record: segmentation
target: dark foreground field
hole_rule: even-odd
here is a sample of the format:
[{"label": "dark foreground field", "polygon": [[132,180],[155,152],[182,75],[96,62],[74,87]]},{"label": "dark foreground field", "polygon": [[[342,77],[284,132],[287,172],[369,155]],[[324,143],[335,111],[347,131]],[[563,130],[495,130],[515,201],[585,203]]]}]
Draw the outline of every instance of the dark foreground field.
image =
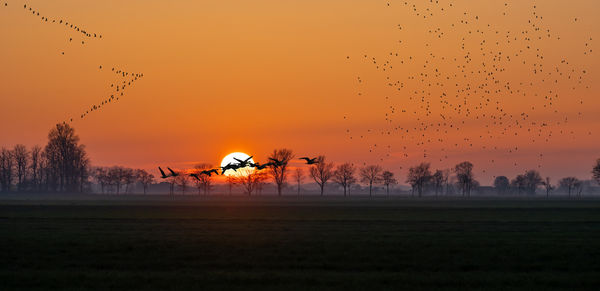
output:
[{"label": "dark foreground field", "polygon": [[0,290],[266,290],[270,289],[289,290],[325,289],[454,290],[476,289],[485,290],[600,290],[600,200],[559,201],[529,200],[442,200],[395,200],[291,198],[179,198],[174,201],[164,198],[120,198],[111,197],[44,200],[38,197],[30,200],[0,198]]}]

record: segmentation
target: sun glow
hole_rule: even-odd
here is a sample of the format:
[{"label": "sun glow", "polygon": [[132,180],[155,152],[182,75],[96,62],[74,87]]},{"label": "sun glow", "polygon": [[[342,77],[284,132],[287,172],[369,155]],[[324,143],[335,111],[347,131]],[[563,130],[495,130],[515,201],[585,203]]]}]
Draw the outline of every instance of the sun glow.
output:
[{"label": "sun glow", "polygon": [[[240,152],[234,152],[229,154],[223,158],[221,163],[221,167],[224,167],[229,164],[237,164],[241,163],[237,160],[243,161],[249,159],[250,164],[255,162],[248,154]],[[238,171],[231,170],[227,170],[224,174],[226,176],[246,176],[254,171],[254,167],[245,167],[236,170]]]}]

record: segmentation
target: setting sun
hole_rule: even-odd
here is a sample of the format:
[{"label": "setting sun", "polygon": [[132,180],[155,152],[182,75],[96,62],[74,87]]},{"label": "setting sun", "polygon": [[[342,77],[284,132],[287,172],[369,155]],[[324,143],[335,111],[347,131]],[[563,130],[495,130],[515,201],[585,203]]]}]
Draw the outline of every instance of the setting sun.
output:
[{"label": "setting sun", "polygon": [[[240,164],[243,160],[250,163],[254,163],[252,157],[245,153],[239,152],[233,152],[224,157],[221,162],[221,168],[225,167],[228,165],[233,165]],[[231,169],[229,170],[225,170],[223,174],[226,176],[238,176],[242,175],[244,176],[249,174],[255,169],[252,167],[247,166],[247,167],[242,168],[235,170]]]}]

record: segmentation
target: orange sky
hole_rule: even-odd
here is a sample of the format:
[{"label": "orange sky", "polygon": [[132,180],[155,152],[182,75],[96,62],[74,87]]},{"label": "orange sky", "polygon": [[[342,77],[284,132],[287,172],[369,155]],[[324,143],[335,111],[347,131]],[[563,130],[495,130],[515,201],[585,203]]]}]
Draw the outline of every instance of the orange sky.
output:
[{"label": "orange sky", "polygon": [[[219,163],[222,157],[233,150],[247,152],[261,162],[273,148],[288,147],[300,155],[325,155],[335,162],[378,163],[404,177],[406,168],[421,161],[430,161],[435,168],[446,168],[466,159],[476,164],[477,177],[486,184],[497,174],[513,176],[528,168],[539,168],[543,175],[588,177],[593,161],[600,156],[600,101],[595,85],[599,80],[597,51],[584,55],[584,50],[594,49],[600,26],[600,1],[440,1],[437,6],[426,1],[382,1],[6,1],[10,6],[0,8],[0,122],[2,126],[2,146],[43,144],[51,125],[76,116],[111,93],[110,83],[118,80],[108,69],[114,67],[145,74],[120,101],[73,123],[95,165],[121,165],[149,168],[164,164],[182,168],[197,162]],[[518,136],[500,135],[497,127],[485,138],[488,122],[453,114],[454,122],[466,120],[460,131],[448,133],[423,132],[425,139],[444,139],[418,146],[421,132],[385,135],[373,134],[392,126],[384,120],[390,106],[421,112],[416,114],[392,113],[393,125],[410,129],[423,120],[438,122],[443,111],[435,93],[448,92],[455,83],[449,80],[444,89],[435,89],[409,77],[433,70],[422,65],[434,55],[438,58],[429,63],[445,74],[455,74],[457,67],[450,59],[464,57],[469,49],[474,63],[484,60],[477,56],[480,39],[472,36],[466,40],[467,50],[460,50],[461,37],[478,28],[485,31],[485,49],[515,54],[524,42],[494,44],[505,31],[518,36],[533,16],[532,11],[543,17],[539,25],[551,30],[552,38],[534,42],[543,52],[543,61],[533,52],[522,53],[528,64],[505,63],[506,71],[498,75],[504,83],[535,82],[522,97],[493,95],[509,113],[529,112],[529,122],[548,122],[554,132],[550,141],[533,143],[525,127]],[[582,83],[563,81],[553,84],[525,69],[537,62],[550,72],[564,59],[570,62],[560,70],[576,69],[572,76],[583,76]],[[45,23],[22,8],[25,3],[50,18],[66,19],[104,37],[81,42],[81,36],[61,26]],[[431,91],[432,116],[422,116],[419,103],[409,99],[413,91]],[[551,89],[561,95],[555,103],[560,113],[540,109],[532,110]],[[390,60],[395,68],[384,72],[369,61],[374,56],[380,65]],[[401,91],[386,85],[391,80],[405,82]],[[461,83],[460,88],[482,82],[480,76]],[[425,13],[427,8],[436,15],[424,19],[414,13]],[[427,31],[439,29],[445,33],[441,39]],[[475,24],[450,26],[465,18]],[[465,144],[465,138],[474,142],[472,147]],[[512,147],[520,148],[515,152],[507,152]]]}]

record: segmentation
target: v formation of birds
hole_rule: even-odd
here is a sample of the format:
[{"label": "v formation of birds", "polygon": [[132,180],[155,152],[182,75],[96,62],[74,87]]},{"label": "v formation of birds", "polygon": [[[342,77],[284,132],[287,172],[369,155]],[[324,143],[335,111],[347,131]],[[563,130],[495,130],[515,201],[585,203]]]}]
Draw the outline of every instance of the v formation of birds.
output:
[{"label": "v formation of birds", "polygon": [[[357,112],[348,111],[343,119],[346,124],[346,133],[349,141],[364,143],[373,159],[383,161],[392,158],[452,165],[446,162],[464,152],[480,152],[490,156],[489,161],[479,169],[484,173],[499,162],[491,157],[505,156],[515,170],[528,170],[529,165],[519,165],[519,147],[515,145],[517,139],[541,149],[537,155],[537,168],[542,168],[544,156],[543,147],[557,139],[571,139],[594,134],[588,129],[580,133],[567,127],[573,119],[582,119],[586,103],[583,97],[592,84],[586,69],[570,61],[576,57],[591,62],[593,38],[589,36],[568,45],[570,55],[556,56],[547,51],[565,43],[538,11],[537,5],[531,4],[525,11],[513,9],[510,2],[492,2],[489,10],[478,15],[468,2],[459,7],[451,1],[424,1],[387,1],[383,9],[390,9],[400,15],[389,50],[385,55],[367,54],[345,56],[347,62],[369,72],[369,81],[359,75],[356,79],[356,95],[350,99],[364,106],[357,106],[363,110],[381,112],[381,119],[369,128],[356,128],[352,118]],[[576,30],[582,21],[577,18],[568,18],[563,25]],[[388,144],[375,144],[370,137],[377,135]],[[513,15],[525,13],[527,18],[520,22]],[[565,107],[578,108],[576,113],[560,110]],[[418,33],[419,38],[407,37]]]},{"label": "v formation of birds", "polygon": [[[71,117],[64,121],[66,123],[71,123],[79,119],[83,119],[92,113],[100,110],[105,106],[109,104],[115,103],[125,96],[126,89],[131,88],[135,82],[144,77],[143,73],[127,71],[123,69],[115,67],[111,67],[110,72],[115,74],[117,81],[110,84],[110,88],[111,92],[105,96],[100,98],[98,102],[92,104],[78,115]],[[103,35],[97,32],[92,32],[88,30],[80,25],[71,22],[64,18],[49,17],[27,4],[23,4],[23,10],[29,15],[40,19],[41,22],[61,27],[67,31],[66,45],[78,45],[83,46],[87,45],[86,41],[99,40],[103,40]],[[64,49],[59,52],[61,56],[66,56]],[[103,70],[108,69],[99,64],[98,69]],[[9,7],[8,2],[4,2],[4,7]]]}]

